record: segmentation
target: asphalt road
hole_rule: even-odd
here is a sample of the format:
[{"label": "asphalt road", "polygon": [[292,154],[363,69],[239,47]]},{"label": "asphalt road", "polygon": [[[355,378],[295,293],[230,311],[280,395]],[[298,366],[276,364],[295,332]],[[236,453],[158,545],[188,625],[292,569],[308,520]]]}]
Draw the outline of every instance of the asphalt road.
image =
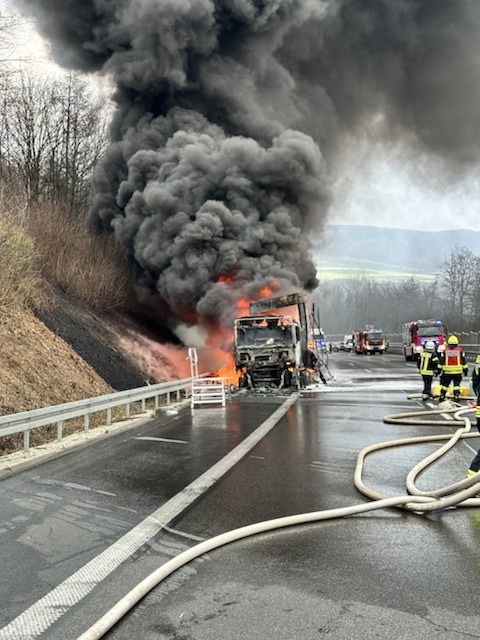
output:
[{"label": "asphalt road", "polygon": [[[213,407],[162,415],[152,422],[0,481],[1,535],[0,640],[76,639],[148,574],[193,545],[236,528],[279,517],[367,503],[368,499],[356,490],[352,481],[359,450],[376,442],[431,433],[432,427],[384,424],[383,417],[422,407],[410,394],[421,391],[421,380],[413,365],[394,355],[360,356],[340,353],[329,356],[329,383],[303,394],[279,419],[270,417],[286,402],[286,396],[235,396],[225,409]],[[217,549],[179,569],[142,599],[105,637],[122,640],[287,639],[451,638],[480,637],[479,580],[480,508],[456,508],[424,515],[391,508],[263,533]],[[437,442],[384,450],[368,459],[364,473],[369,485],[389,496],[405,495],[405,478],[412,466],[438,446]],[[429,490],[462,479],[480,439],[459,442],[455,449],[422,475],[420,485]],[[453,433],[458,425],[433,427],[434,433]],[[263,437],[249,446],[244,443],[260,433]]]}]

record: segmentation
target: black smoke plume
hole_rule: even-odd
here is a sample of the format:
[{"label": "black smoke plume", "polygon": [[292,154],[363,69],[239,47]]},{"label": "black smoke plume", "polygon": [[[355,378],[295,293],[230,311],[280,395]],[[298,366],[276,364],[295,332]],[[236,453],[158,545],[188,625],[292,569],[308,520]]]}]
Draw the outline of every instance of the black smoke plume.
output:
[{"label": "black smoke plume", "polygon": [[111,126],[112,143],[96,170],[91,220],[99,228],[111,230],[126,249],[136,269],[138,286],[147,297],[156,299],[167,323],[206,321],[215,317],[229,324],[239,296],[255,297],[265,284],[312,289],[318,284],[309,240],[323,226],[329,206],[328,173],[344,131],[354,133],[373,126],[376,135],[394,139],[407,135],[418,145],[462,163],[477,159],[480,127],[480,58],[479,47],[480,3],[475,0],[81,0],[17,0],[34,15],[41,33],[49,39],[55,60],[65,67],[107,75],[114,82],[116,111]]}]

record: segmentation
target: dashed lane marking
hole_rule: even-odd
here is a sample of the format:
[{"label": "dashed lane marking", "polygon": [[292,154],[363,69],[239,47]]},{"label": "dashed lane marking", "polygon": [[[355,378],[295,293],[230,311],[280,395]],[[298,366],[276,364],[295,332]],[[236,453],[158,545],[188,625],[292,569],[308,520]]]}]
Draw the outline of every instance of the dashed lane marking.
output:
[{"label": "dashed lane marking", "polygon": [[141,436],[133,438],[136,440],[152,441],[165,442],[183,444],[190,444],[186,441],[174,439],[173,439],[154,437],[144,436]]}]

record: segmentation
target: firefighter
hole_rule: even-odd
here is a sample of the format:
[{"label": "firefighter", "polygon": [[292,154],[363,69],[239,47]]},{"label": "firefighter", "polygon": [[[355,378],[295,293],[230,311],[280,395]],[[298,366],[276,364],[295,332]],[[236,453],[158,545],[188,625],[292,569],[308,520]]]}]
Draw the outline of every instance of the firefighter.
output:
[{"label": "firefighter", "polygon": [[433,399],[432,390],[432,385],[433,377],[439,373],[439,359],[436,352],[435,343],[432,341],[427,341],[424,346],[424,349],[417,360],[417,366],[422,377],[423,381],[423,387],[422,400],[424,401]]},{"label": "firefighter", "polygon": [[316,372],[322,383],[326,385],[327,381],[321,370],[321,364],[319,360],[315,354],[312,350],[308,349],[306,353],[305,359],[305,363],[306,369],[311,371]]},{"label": "firefighter", "polygon": [[[472,388],[474,393],[477,397],[477,402],[475,414],[476,416],[476,425],[478,430],[480,431],[480,355],[477,355],[472,376]],[[473,459],[467,472],[467,477],[472,477],[480,471],[480,449],[479,449],[474,459]],[[479,493],[476,497],[480,497]]]},{"label": "firefighter", "polygon": [[472,388],[474,393],[477,398],[475,415],[476,419],[476,425],[478,430],[480,431],[480,355],[477,355],[474,367],[472,374]]},{"label": "firefighter", "polygon": [[453,394],[454,400],[458,400],[460,395],[462,376],[468,375],[468,364],[466,360],[465,354],[459,344],[458,339],[455,335],[451,335],[448,339],[445,349],[441,355],[439,361],[439,367],[441,372],[440,381],[440,401],[444,400],[450,384],[453,384]]}]

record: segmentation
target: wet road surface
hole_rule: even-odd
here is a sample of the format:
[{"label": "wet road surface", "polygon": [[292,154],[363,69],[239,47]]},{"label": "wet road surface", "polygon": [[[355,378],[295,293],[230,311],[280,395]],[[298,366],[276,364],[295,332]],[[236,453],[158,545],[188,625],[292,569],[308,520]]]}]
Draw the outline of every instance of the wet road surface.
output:
[{"label": "wet road surface", "polygon": [[[248,524],[294,514],[341,507],[368,502],[354,487],[353,478],[358,452],[365,446],[386,440],[432,433],[451,433],[457,428],[384,424],[384,416],[418,409],[422,404],[408,396],[422,389],[417,371],[397,356],[361,356],[339,353],[329,358],[330,384],[303,394],[271,430],[231,470],[162,529],[149,531],[133,545],[112,549],[157,510],[174,499],[264,423],[286,398],[279,396],[235,396],[227,408],[183,409],[176,415],[160,417],[152,423],[1,481],[2,536],[0,584],[2,603],[0,638],[76,638],[135,584],[172,557],[200,541]],[[130,638],[197,640],[220,638],[283,639],[336,638],[451,638],[480,637],[479,588],[480,509],[457,508],[425,515],[390,509],[265,533],[222,547],[178,570],[150,593],[105,637],[119,640]],[[405,477],[412,467],[439,444],[429,443],[381,451],[367,460],[364,474],[368,484],[390,496],[405,495]],[[437,488],[463,478],[479,441],[463,442],[420,478],[421,489]],[[89,565],[96,586],[77,599],[69,578]],[[39,620],[49,618],[55,621],[42,631]],[[111,569],[102,577],[104,553]],[[48,594],[62,592],[61,605]]]}]

